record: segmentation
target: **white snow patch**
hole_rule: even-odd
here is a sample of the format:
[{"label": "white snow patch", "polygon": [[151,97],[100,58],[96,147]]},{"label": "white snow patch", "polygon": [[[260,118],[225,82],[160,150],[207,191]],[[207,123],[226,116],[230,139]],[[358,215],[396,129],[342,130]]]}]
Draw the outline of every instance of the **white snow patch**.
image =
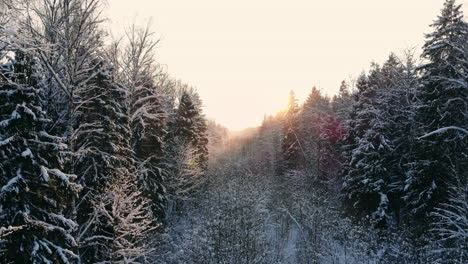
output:
[{"label": "white snow patch", "polygon": [[14,137],[13,136],[8,138],[7,138],[3,140],[0,140],[0,146],[2,146],[8,144],[9,144],[9,142],[13,140]]},{"label": "white snow patch", "polygon": [[71,178],[72,179],[76,178],[76,176],[72,174],[66,174],[61,171],[58,169],[49,169],[48,172],[61,179],[62,181],[67,182],[69,182]]},{"label": "white snow patch", "polygon": [[33,156],[31,150],[28,148],[20,154],[22,155],[20,156],[25,157],[30,157],[32,158]]},{"label": "white snow patch", "polygon": [[45,182],[49,182],[50,181],[50,177],[47,170],[44,166],[41,166],[41,175]]},{"label": "white snow patch", "polygon": [[17,175],[8,181],[8,183],[1,188],[1,192],[6,192],[13,191],[17,193],[20,191],[16,185],[18,182],[22,177],[20,170],[18,170]]}]

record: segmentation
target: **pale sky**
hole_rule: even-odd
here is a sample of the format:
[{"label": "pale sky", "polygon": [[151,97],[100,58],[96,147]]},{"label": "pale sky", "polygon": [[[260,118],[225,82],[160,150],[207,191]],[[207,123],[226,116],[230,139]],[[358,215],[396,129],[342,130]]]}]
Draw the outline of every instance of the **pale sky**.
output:
[{"label": "pale sky", "polygon": [[[301,102],[306,98],[312,87],[316,86],[329,95],[335,94],[342,80],[352,78],[368,68],[371,61],[383,62],[392,51],[399,53],[409,47],[420,48],[424,42],[424,33],[430,33],[429,25],[435,19],[443,5],[444,0],[281,0],[109,0],[104,13],[110,18],[111,27],[116,34],[135,20],[143,26],[148,18],[152,18],[154,31],[162,38],[157,51],[160,63],[166,65],[170,74],[197,88],[204,103],[206,116],[231,129],[237,130],[261,124],[264,114],[274,113],[286,105],[289,92],[292,88]],[[459,0],[467,14],[468,0]]]}]

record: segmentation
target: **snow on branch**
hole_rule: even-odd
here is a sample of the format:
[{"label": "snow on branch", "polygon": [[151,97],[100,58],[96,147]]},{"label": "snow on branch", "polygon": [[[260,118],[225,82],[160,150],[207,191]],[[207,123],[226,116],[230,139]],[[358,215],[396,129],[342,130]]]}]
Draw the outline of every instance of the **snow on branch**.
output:
[{"label": "snow on branch", "polygon": [[0,227],[0,239],[4,238],[16,231],[24,228],[24,225],[20,226],[16,226]]},{"label": "snow on branch", "polygon": [[465,134],[468,135],[468,130],[465,129],[460,127],[454,126],[447,126],[449,127],[444,127],[433,131],[422,136],[417,139],[420,139],[425,138],[433,135],[436,134],[444,133],[448,131],[449,130],[456,130],[460,131]]}]

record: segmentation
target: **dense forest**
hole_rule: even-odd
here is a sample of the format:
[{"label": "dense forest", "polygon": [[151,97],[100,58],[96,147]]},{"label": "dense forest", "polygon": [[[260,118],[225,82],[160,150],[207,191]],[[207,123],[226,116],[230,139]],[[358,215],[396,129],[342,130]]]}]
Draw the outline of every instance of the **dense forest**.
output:
[{"label": "dense forest", "polygon": [[265,117],[261,126],[236,134],[204,116],[202,101],[195,88],[170,75],[155,54],[159,40],[149,26],[129,25],[121,38],[111,39],[101,14],[104,6],[100,0],[0,0],[0,263],[336,263],[468,263],[468,27],[460,5],[453,0],[446,0],[419,55],[413,50],[389,55],[385,62],[371,63],[369,69],[351,81],[343,81],[337,94],[331,97],[314,87],[305,101],[300,104],[291,90],[285,111]]}]

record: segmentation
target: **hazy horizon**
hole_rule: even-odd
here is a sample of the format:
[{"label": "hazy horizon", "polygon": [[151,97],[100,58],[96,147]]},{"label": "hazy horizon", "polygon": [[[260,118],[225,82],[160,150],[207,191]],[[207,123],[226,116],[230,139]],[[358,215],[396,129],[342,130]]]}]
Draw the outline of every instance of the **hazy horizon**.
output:
[{"label": "hazy horizon", "polygon": [[[244,0],[229,2],[209,0],[196,1],[175,1],[144,0],[124,1],[111,1],[105,8],[105,13],[110,19],[111,27],[114,33],[121,34],[123,28],[134,22],[143,26],[152,17],[152,28],[162,40],[157,49],[158,61],[167,67],[170,74],[197,88],[204,103],[206,116],[234,131],[259,125],[265,114],[273,114],[285,106],[289,91],[293,89],[301,103],[314,85],[330,96],[336,93],[342,80],[349,80],[368,68],[372,60],[381,64],[391,52],[401,53],[405,49],[415,47],[418,52],[424,41],[424,34],[431,31],[429,26],[439,14],[443,0],[387,1],[349,1],[315,2],[298,0],[292,1],[248,1]],[[463,0],[464,9],[468,6],[468,0]]]}]

